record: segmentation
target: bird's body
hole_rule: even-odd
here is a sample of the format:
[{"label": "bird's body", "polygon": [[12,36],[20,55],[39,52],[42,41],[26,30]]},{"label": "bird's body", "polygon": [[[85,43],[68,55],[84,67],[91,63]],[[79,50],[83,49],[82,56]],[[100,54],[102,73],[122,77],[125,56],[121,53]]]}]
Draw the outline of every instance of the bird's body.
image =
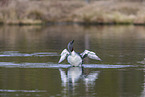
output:
[{"label": "bird's body", "polygon": [[82,59],[80,55],[74,51],[72,51],[70,55],[68,55],[67,59],[70,64],[74,66],[78,66],[82,64]]},{"label": "bird's body", "polygon": [[73,66],[81,66],[83,62],[83,59],[87,56],[92,59],[101,60],[94,52],[87,50],[86,50],[82,53],[80,54],[76,53],[73,49],[73,44],[74,40],[70,42],[69,42],[68,46],[68,50],[66,49],[65,49],[62,51],[60,59],[58,63],[62,62],[66,57],[68,61],[68,63],[69,63]]}]

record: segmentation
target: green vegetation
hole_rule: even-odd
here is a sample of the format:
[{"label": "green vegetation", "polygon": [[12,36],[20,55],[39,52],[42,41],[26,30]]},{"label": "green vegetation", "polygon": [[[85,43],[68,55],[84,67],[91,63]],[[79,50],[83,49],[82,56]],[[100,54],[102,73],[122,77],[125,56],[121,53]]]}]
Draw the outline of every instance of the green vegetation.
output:
[{"label": "green vegetation", "polygon": [[145,24],[145,9],[144,2],[126,2],[122,0],[120,1],[113,1],[109,0],[105,1],[93,1],[89,3],[86,3],[86,2],[82,0],[68,1],[63,1],[55,0],[57,1],[45,0],[11,0],[13,1],[9,1],[7,5],[3,6],[0,7],[0,23],[3,24],[43,24],[49,22],[68,22],[87,23],[116,24]]}]

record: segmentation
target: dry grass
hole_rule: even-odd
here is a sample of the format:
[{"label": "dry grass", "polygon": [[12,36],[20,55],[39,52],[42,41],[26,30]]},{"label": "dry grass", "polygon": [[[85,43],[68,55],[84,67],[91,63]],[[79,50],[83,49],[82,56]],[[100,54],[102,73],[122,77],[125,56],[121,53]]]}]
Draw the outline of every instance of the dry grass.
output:
[{"label": "dry grass", "polygon": [[125,24],[145,24],[145,8],[144,4],[136,2],[132,3],[134,2],[116,2],[110,1],[106,2],[102,1],[98,1],[94,3],[84,7],[73,13],[73,20],[77,22],[87,22],[85,21],[92,23],[94,22],[99,23],[108,23]]},{"label": "dry grass", "polygon": [[38,1],[20,0],[13,0],[7,5],[9,6],[4,6],[0,8],[0,23],[9,24],[41,24],[47,22],[74,22],[93,23],[104,23],[127,24],[145,24],[145,7],[143,3],[136,2],[134,3],[130,2],[104,1],[96,1],[92,3],[88,4],[86,2],[79,0],[67,1],[63,1],[63,2],[58,0],[56,1],[42,0]]},{"label": "dry grass", "polygon": [[28,21],[28,24],[40,24],[46,22],[51,22],[62,21],[70,15],[70,13],[76,9],[81,7],[85,5],[85,2],[77,1],[62,1],[64,2],[58,1],[45,1],[47,0],[41,1],[42,0],[38,1],[20,0],[13,0],[6,6],[0,7],[0,22],[2,22],[8,24],[27,24]]}]

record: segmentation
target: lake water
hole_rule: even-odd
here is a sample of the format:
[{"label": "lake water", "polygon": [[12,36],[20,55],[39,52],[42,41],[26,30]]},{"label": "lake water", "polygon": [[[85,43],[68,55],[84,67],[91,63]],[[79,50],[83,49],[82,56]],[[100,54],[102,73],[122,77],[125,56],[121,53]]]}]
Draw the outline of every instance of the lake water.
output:
[{"label": "lake water", "polygon": [[[68,25],[48,25],[46,26],[0,26],[0,96],[3,97],[145,97],[145,26],[90,26]],[[93,51],[104,61],[98,61],[86,58],[82,67],[72,67],[68,64],[66,60],[59,64],[58,63],[60,56],[61,51],[67,47],[67,43],[73,39],[75,40],[74,44],[74,48],[76,52],[82,52],[86,49]]]}]

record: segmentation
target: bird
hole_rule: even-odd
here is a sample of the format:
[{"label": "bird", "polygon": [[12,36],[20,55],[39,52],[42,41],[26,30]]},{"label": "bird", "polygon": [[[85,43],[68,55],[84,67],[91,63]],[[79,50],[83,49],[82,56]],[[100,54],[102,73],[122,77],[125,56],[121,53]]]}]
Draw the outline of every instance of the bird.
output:
[{"label": "bird", "polygon": [[75,52],[73,48],[73,46],[74,40],[73,40],[69,42],[67,46],[67,49],[65,49],[61,52],[60,56],[61,56],[58,63],[60,63],[67,58],[68,63],[69,63],[73,66],[82,66],[83,62],[83,59],[87,57],[89,57],[89,58],[97,60],[102,61],[94,52],[88,50],[84,50],[84,52],[80,53],[80,54]]}]

